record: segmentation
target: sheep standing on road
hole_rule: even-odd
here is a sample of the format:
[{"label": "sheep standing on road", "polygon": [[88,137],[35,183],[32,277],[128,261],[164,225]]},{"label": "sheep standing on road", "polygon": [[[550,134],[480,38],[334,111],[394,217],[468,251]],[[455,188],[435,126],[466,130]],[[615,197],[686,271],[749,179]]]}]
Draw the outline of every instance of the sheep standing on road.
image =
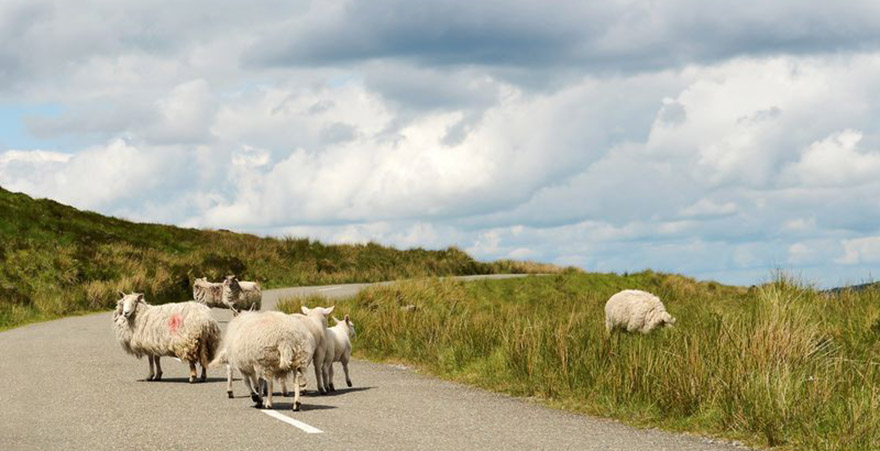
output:
[{"label": "sheep standing on road", "polygon": [[319,306],[311,309],[305,306],[301,307],[304,316],[296,314],[290,315],[293,318],[304,323],[313,336],[315,344],[313,359],[315,370],[316,383],[319,393],[324,394],[328,392],[328,374],[329,368],[327,365],[335,352],[332,334],[328,329],[328,323],[327,319],[335,307],[324,308]]},{"label": "sheep standing on road", "polygon": [[[218,357],[212,364],[227,362],[241,372],[245,384],[249,389],[252,399],[258,407],[273,408],[273,382],[275,378],[285,378],[292,373],[294,374],[294,396],[293,410],[300,410],[300,376],[312,359],[312,354],[315,347],[313,337],[303,322],[280,312],[244,312],[229,322],[229,329]],[[259,382],[260,378],[267,385],[265,404]],[[228,388],[231,394],[231,384]]]},{"label": "sheep standing on road", "polygon": [[630,332],[638,331],[645,334],[659,326],[672,325],[677,321],[666,310],[659,298],[647,292],[638,290],[625,290],[612,295],[605,305],[605,323],[606,329],[609,333],[616,328],[622,328]]},{"label": "sheep standing on road", "polygon": [[332,338],[334,342],[334,354],[332,358],[328,358],[328,379],[330,391],[335,391],[333,380],[333,368],[332,364],[336,362],[341,362],[344,370],[347,386],[352,387],[349,371],[348,364],[350,360],[352,348],[351,340],[356,334],[355,326],[347,313],[342,321],[333,316],[335,325],[328,329],[332,334]]},{"label": "sheep standing on road", "polygon": [[221,298],[222,303],[232,309],[235,314],[243,310],[260,310],[261,306],[262,295],[260,287],[257,282],[253,282],[239,281],[235,275],[229,275],[222,283],[223,288]]},{"label": "sheep standing on road", "polygon": [[122,297],[117,303],[113,316],[115,335],[125,351],[139,358],[145,355],[149,358],[150,371],[147,380],[160,380],[162,376],[160,356],[174,356],[190,365],[189,383],[196,382],[196,363],[200,363],[202,367],[200,381],[206,381],[206,369],[209,363],[214,357],[219,345],[220,331],[218,324],[211,315],[208,307],[193,301],[152,306],[146,303],[143,294],[134,293],[126,295],[121,292]]},{"label": "sheep standing on road", "polygon": [[232,307],[222,302],[223,284],[221,283],[213,283],[208,281],[204,276],[203,278],[196,278],[193,283],[193,294],[194,300],[209,307],[228,308],[232,309]]}]

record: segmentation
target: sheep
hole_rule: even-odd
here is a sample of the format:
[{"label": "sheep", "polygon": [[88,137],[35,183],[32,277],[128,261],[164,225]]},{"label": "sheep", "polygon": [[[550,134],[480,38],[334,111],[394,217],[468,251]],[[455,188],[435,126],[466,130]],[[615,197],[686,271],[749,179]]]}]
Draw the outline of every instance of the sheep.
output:
[{"label": "sheep", "polygon": [[328,323],[327,318],[332,312],[334,307],[325,308],[321,307],[317,307],[310,309],[303,305],[301,309],[304,315],[292,314],[291,317],[305,324],[314,338],[315,345],[313,359],[315,370],[316,383],[319,393],[324,394],[328,393],[327,378],[327,361],[335,351],[334,347],[335,341],[332,337],[332,333],[328,329]]},{"label": "sheep", "polygon": [[149,371],[147,381],[159,381],[162,376],[160,356],[174,356],[190,365],[189,383],[195,383],[197,374],[196,363],[200,363],[202,367],[200,381],[204,382],[207,377],[206,370],[209,363],[214,357],[219,345],[220,329],[217,322],[211,315],[208,307],[193,301],[160,305],[154,306],[146,303],[143,294],[135,293],[126,295],[120,291],[121,296],[113,315],[114,330],[118,340],[126,352],[140,358],[145,355],[149,358]]},{"label": "sheep", "polygon": [[348,387],[352,387],[349,371],[348,364],[350,360],[352,348],[351,341],[356,335],[355,326],[347,313],[342,321],[333,316],[335,325],[327,330],[332,331],[332,338],[335,343],[334,348],[335,352],[332,358],[328,358],[328,378],[330,391],[335,391],[333,380],[333,368],[332,364],[335,362],[341,362],[345,373],[346,381]]},{"label": "sheep", "polygon": [[223,287],[223,283],[213,283],[208,281],[204,276],[203,278],[196,278],[193,283],[193,296],[195,301],[203,304],[209,307],[228,308],[232,309],[232,307],[224,303],[222,299]]},{"label": "sheep", "polygon": [[228,392],[231,398],[231,370],[233,366],[238,369],[257,407],[264,407],[264,401],[259,380],[266,384],[265,408],[272,409],[273,382],[275,378],[285,379],[289,374],[294,373],[294,402],[292,408],[296,411],[300,409],[300,383],[301,375],[312,360],[315,347],[314,339],[304,323],[280,312],[244,312],[230,321],[227,335],[217,358],[212,364],[228,363]]},{"label": "sheep", "polygon": [[222,303],[228,306],[236,314],[242,310],[260,310],[261,306],[262,295],[260,287],[257,282],[253,282],[239,281],[235,275],[228,275],[222,283],[223,288],[221,298]]},{"label": "sheep", "polygon": [[638,290],[625,290],[611,296],[605,306],[605,324],[608,334],[617,327],[624,328],[629,332],[638,331],[645,334],[659,326],[675,324],[676,320],[666,310],[659,298],[647,292]]}]

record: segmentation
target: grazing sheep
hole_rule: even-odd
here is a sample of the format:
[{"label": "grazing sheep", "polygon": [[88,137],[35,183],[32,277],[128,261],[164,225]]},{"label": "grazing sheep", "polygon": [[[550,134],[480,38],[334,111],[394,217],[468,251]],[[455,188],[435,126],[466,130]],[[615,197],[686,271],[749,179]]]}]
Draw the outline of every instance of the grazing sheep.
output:
[{"label": "grazing sheep", "polygon": [[224,303],[222,299],[223,287],[223,283],[213,283],[208,281],[204,276],[203,278],[196,278],[193,283],[193,296],[195,301],[208,306],[209,307],[228,308],[232,309],[232,307]]},{"label": "grazing sheep", "polygon": [[[229,362],[228,376],[233,366],[238,369],[257,407],[264,406],[259,380],[266,384],[267,392],[265,407],[272,408],[273,381],[277,378],[285,378],[293,372],[295,378],[293,410],[300,410],[300,376],[311,361],[314,346],[314,339],[304,323],[280,312],[244,312],[229,322],[229,329],[218,357],[212,364]],[[227,388],[231,395],[231,384]]]},{"label": "grazing sheep", "polygon": [[616,328],[624,328],[629,332],[638,331],[645,334],[659,326],[675,324],[676,320],[666,310],[659,298],[647,292],[638,290],[624,290],[612,296],[605,305],[605,323],[606,329],[609,333]]},{"label": "grazing sheep", "polygon": [[333,380],[333,368],[332,364],[335,362],[341,362],[345,373],[346,382],[348,387],[352,387],[349,371],[348,364],[350,360],[352,348],[351,339],[356,336],[355,326],[347,313],[342,321],[333,316],[335,325],[328,329],[332,334],[333,341],[335,341],[333,357],[328,359],[328,373],[329,387],[331,391],[335,391]]},{"label": "grazing sheep", "polygon": [[223,288],[221,299],[223,304],[229,306],[236,314],[243,310],[260,310],[261,306],[262,295],[260,287],[257,282],[253,282],[239,281],[235,275],[229,275],[222,283]]},{"label": "grazing sheep", "polygon": [[134,293],[127,295],[121,292],[122,298],[118,301],[113,317],[115,335],[125,351],[139,358],[146,354],[149,360],[150,371],[147,380],[160,380],[162,375],[160,356],[174,356],[190,365],[189,383],[196,382],[196,362],[200,363],[202,367],[200,380],[205,382],[207,365],[214,357],[219,345],[220,329],[217,322],[212,318],[209,308],[193,301],[152,306],[146,303],[143,294]]},{"label": "grazing sheep", "polygon": [[328,323],[327,318],[332,312],[334,307],[325,308],[321,307],[317,307],[310,309],[305,306],[301,307],[304,316],[296,314],[290,315],[294,319],[300,321],[305,324],[314,338],[315,345],[313,359],[315,370],[316,383],[318,390],[321,394],[326,394],[328,391],[326,372],[330,369],[326,367],[327,361],[335,351],[333,348],[334,342],[331,333],[328,329]]}]

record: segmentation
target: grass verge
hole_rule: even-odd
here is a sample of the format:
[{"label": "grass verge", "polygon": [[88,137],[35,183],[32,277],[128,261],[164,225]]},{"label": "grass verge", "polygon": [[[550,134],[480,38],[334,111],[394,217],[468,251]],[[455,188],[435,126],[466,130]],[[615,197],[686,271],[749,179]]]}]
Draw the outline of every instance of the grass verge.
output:
[{"label": "grass verge", "polygon": [[[784,449],[877,449],[880,439],[880,291],[874,289],[827,295],[784,279],[750,289],[698,282],[679,276],[646,272],[631,275],[581,274],[470,282],[433,279],[410,281],[365,290],[353,299],[337,302],[339,313],[350,313],[360,329],[355,344],[357,355],[373,360],[406,362],[437,376],[517,396],[536,397],[549,405],[577,412],[619,419],[631,424],[702,433],[742,440],[749,444]],[[612,293],[625,288],[645,289],[659,295],[678,322],[675,327],[645,335],[616,333],[608,337],[604,330],[604,303]],[[327,304],[326,298],[286,299],[279,304],[283,311],[298,311],[299,304]]]}]

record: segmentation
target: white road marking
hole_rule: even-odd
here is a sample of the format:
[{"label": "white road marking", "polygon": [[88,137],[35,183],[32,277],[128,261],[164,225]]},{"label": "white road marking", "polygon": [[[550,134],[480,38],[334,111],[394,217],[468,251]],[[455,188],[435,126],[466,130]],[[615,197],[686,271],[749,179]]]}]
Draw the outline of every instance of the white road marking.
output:
[{"label": "white road marking", "polygon": [[340,289],[343,287],[335,286],[337,287],[331,287],[318,289],[317,291],[322,292],[326,291],[330,291]]},{"label": "white road marking", "polygon": [[322,433],[325,432],[321,430],[305,423],[294,419],[274,410],[259,410],[262,412],[272,417],[296,427],[309,434],[315,434]]}]

